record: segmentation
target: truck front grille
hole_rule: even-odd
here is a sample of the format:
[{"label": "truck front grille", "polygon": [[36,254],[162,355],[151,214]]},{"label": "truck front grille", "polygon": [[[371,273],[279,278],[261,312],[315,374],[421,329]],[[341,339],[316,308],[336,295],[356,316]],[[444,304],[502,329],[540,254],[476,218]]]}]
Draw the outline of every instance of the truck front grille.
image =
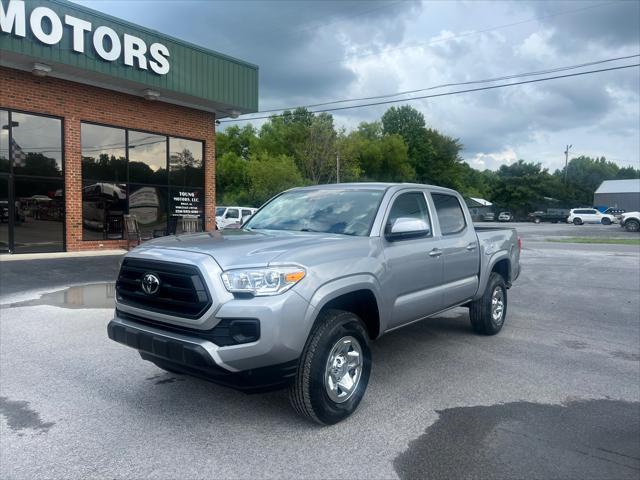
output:
[{"label": "truck front grille", "polygon": [[[128,305],[163,314],[194,319],[200,317],[211,305],[211,299],[201,274],[197,267],[183,264],[130,258],[125,258],[121,267],[118,279],[116,283],[116,291],[118,302]],[[159,290],[152,294],[145,293],[142,287],[142,279],[149,272],[159,279]]]}]

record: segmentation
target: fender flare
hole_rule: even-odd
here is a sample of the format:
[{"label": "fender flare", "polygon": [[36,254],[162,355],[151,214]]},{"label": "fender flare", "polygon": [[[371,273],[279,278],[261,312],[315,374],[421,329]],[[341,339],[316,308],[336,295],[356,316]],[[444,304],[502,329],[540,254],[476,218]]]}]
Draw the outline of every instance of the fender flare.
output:
[{"label": "fender flare", "polygon": [[388,312],[383,309],[384,304],[380,285],[377,278],[373,274],[362,273],[349,275],[332,280],[319,287],[314,293],[309,301],[309,305],[305,314],[304,323],[307,327],[306,335],[308,336],[317,319],[318,315],[327,303],[343,295],[360,290],[370,290],[376,299],[379,314],[380,328],[380,332],[385,331]]},{"label": "fender flare", "polygon": [[[478,290],[475,295],[474,300],[479,298],[483,295],[491,273],[493,269],[498,262],[502,260],[507,260],[509,267],[509,277],[511,276],[512,267],[511,264],[511,258],[509,252],[504,251],[500,251],[492,255],[487,262],[485,268],[481,269],[481,274],[479,280],[478,286]],[[511,278],[508,278],[506,283],[509,283]]]}]

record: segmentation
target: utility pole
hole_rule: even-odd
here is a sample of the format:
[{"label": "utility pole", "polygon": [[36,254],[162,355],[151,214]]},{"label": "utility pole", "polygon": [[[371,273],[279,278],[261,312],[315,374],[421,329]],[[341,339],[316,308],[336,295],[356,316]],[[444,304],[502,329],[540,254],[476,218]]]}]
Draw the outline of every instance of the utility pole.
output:
[{"label": "utility pole", "polygon": [[336,155],[336,183],[340,183],[340,158],[339,151]]},{"label": "utility pole", "polygon": [[572,145],[568,145],[566,146],[565,155],[565,164],[564,181],[565,186],[567,182],[568,164],[568,157],[570,148],[572,148]]}]

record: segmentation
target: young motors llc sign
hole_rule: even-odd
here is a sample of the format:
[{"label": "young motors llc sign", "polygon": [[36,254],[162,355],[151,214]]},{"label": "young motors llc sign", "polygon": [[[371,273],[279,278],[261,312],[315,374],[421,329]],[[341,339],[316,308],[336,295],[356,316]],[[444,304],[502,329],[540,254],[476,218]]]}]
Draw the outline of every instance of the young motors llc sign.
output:
[{"label": "young motors llc sign", "polygon": [[62,40],[64,35],[71,35],[71,43],[73,51],[80,54],[84,54],[87,47],[85,40],[88,32],[90,38],[90,42],[96,55],[105,61],[112,62],[122,60],[125,65],[143,70],[149,69],[159,75],[166,75],[170,69],[169,59],[170,55],[168,48],[164,45],[156,42],[149,45],[141,38],[125,33],[121,39],[116,31],[109,27],[101,25],[94,25],[89,21],[66,14],[62,18],[53,10],[44,6],[39,6],[33,9],[28,17],[24,0],[9,0],[8,4],[0,0],[0,30],[5,34],[9,34],[15,37],[26,37],[28,27],[33,36],[39,41],[47,45],[58,45]]}]

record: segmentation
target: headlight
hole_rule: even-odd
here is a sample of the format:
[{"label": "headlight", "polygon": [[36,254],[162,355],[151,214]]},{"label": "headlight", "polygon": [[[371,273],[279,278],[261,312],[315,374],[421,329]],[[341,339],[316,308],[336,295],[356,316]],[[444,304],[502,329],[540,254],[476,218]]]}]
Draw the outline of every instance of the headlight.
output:
[{"label": "headlight", "polygon": [[306,271],[300,267],[294,266],[290,267],[279,267],[229,270],[222,273],[222,279],[227,290],[232,293],[245,293],[257,296],[268,296],[281,294],[292,287],[305,277]]}]

